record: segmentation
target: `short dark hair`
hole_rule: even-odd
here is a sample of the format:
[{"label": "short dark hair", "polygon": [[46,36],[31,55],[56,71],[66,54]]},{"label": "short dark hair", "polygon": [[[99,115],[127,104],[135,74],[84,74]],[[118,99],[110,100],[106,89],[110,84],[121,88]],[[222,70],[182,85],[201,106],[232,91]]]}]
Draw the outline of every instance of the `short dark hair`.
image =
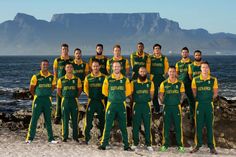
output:
[{"label": "short dark hair", "polygon": [[40,63],[45,62],[49,63],[50,62],[46,59],[44,59],[40,61],[42,62]]},{"label": "short dark hair", "polygon": [[92,59],[92,63],[98,63],[100,66],[100,63],[98,59],[94,59],[93,61]]},{"label": "short dark hair", "polygon": [[103,50],[103,44],[100,44],[100,43],[96,45],[96,49],[98,47],[101,47]]},{"label": "short dark hair", "polygon": [[169,68],[170,69],[175,69],[176,71],[176,67],[174,65],[170,65]]},{"label": "short dark hair", "polygon": [[161,50],[162,46],[159,44],[154,44],[153,49],[154,51],[154,48],[158,46]]},{"label": "short dark hair", "polygon": [[61,47],[64,47],[69,48],[69,45],[65,43],[63,43],[62,42]]},{"label": "short dark hair", "polygon": [[201,65],[203,64],[207,64],[209,67],[209,63],[207,61],[203,61],[202,60]]},{"label": "short dark hair", "polygon": [[114,49],[114,48],[118,48],[121,49],[121,46],[118,44],[117,44],[113,46],[113,51]]},{"label": "short dark hair", "polygon": [[195,50],[194,52],[195,53],[193,54],[198,53],[202,54],[203,53],[199,50]]},{"label": "short dark hair", "polygon": [[181,50],[181,51],[186,50],[189,52],[189,49],[187,47],[183,47]]},{"label": "short dark hair", "polygon": [[74,53],[77,51],[81,51],[79,52],[82,53],[81,49],[77,48],[75,48]]},{"label": "short dark hair", "polygon": [[138,42],[137,45],[141,45],[144,46],[143,42]]}]

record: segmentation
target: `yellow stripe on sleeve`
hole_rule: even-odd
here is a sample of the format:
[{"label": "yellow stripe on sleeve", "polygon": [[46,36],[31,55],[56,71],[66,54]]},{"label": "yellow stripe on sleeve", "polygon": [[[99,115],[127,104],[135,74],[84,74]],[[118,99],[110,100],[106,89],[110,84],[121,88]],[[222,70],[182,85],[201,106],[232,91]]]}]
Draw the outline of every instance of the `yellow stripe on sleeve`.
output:
[{"label": "yellow stripe on sleeve", "polygon": [[62,88],[62,83],[60,78],[57,83],[57,88],[61,88],[60,89]]},{"label": "yellow stripe on sleeve", "polygon": [[30,85],[35,86],[37,83],[37,79],[36,75],[33,75],[30,82]]},{"label": "yellow stripe on sleeve", "polygon": [[169,67],[169,63],[167,57],[165,57],[164,62],[164,73],[166,74],[168,71]]},{"label": "yellow stripe on sleeve", "polygon": [[218,89],[218,82],[217,78],[214,79],[214,83],[213,87],[214,89]]},{"label": "yellow stripe on sleeve", "polygon": [[160,86],[159,91],[160,93],[164,93],[165,92],[164,83],[162,82]]},{"label": "yellow stripe on sleeve", "polygon": [[130,95],[131,95],[132,91],[131,90],[131,85],[129,79],[127,77],[125,84],[126,92],[125,90],[126,97]]},{"label": "yellow stripe on sleeve", "polygon": [[185,92],[185,90],[184,83],[182,81],[181,84],[180,91],[181,93]]},{"label": "yellow stripe on sleeve", "polygon": [[151,81],[151,85],[150,92],[154,92],[154,90],[155,90],[153,81]]},{"label": "yellow stripe on sleeve", "polygon": [[109,84],[107,79],[106,77],[103,83],[102,90],[102,94],[107,97],[108,95],[108,88]]},{"label": "yellow stripe on sleeve", "polygon": [[58,68],[58,66],[57,57],[54,61],[53,66],[53,68]]},{"label": "yellow stripe on sleeve", "polygon": [[77,88],[82,88],[82,84],[80,79],[78,78],[77,84]]},{"label": "yellow stripe on sleeve", "polygon": [[197,89],[196,88],[196,82],[194,77],[192,81],[191,88]]},{"label": "yellow stripe on sleeve", "polygon": [[87,96],[89,96],[89,85],[87,77],[85,77],[84,84],[84,91]]}]

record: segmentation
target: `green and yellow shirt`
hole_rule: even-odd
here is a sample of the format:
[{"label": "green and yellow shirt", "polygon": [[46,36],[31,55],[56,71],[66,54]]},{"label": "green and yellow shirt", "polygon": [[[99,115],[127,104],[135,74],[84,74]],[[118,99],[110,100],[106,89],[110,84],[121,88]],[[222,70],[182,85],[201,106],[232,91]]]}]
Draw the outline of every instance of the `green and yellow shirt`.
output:
[{"label": "green and yellow shirt", "polygon": [[173,84],[168,78],[167,80],[163,81],[160,86],[160,93],[164,93],[164,104],[167,106],[176,106],[180,104],[181,97],[181,93],[185,92],[185,90],[183,82],[182,82],[178,80],[176,80]]},{"label": "green and yellow shirt", "polygon": [[62,96],[65,97],[71,97],[75,98],[78,97],[78,89],[83,87],[82,86],[80,79],[74,76],[70,79],[69,79],[66,74],[65,76],[59,79],[57,84],[57,88],[61,89],[62,91]]},{"label": "green and yellow shirt", "polygon": [[90,70],[92,66],[92,62],[95,60],[98,60],[100,64],[101,68],[100,66],[100,72],[106,75],[108,74],[106,67],[107,69],[107,64],[106,66],[108,58],[107,57],[102,55],[100,56],[97,55],[92,57],[89,59],[89,64]]},{"label": "green and yellow shirt", "polygon": [[30,84],[31,86],[35,86],[35,95],[38,96],[48,96],[50,97],[52,93],[52,86],[55,86],[56,84],[56,80],[55,80],[53,75],[52,74],[48,72],[48,74],[46,77],[42,72],[41,70],[38,74],[32,76]]},{"label": "green and yellow shirt", "polygon": [[115,59],[114,57],[108,60],[107,63],[107,70],[109,74],[112,74],[113,72],[112,68],[113,62],[118,61],[121,65],[121,71],[122,75],[126,76],[126,70],[130,68],[129,63],[129,61],[123,57],[122,56],[118,59]]},{"label": "green and yellow shirt", "polygon": [[57,79],[58,79],[62,77],[66,74],[65,69],[66,64],[72,64],[73,66],[73,59],[69,57],[70,58],[66,59],[61,56],[62,57],[59,57],[55,59],[53,64],[53,68],[56,69],[57,75],[58,76],[53,76]]},{"label": "green and yellow shirt", "polygon": [[213,101],[214,89],[218,89],[218,82],[216,78],[209,75],[206,80],[204,80],[201,74],[200,75],[194,78],[193,77],[192,85],[192,89],[196,89],[197,94],[196,95],[196,101],[201,102],[211,102]]}]

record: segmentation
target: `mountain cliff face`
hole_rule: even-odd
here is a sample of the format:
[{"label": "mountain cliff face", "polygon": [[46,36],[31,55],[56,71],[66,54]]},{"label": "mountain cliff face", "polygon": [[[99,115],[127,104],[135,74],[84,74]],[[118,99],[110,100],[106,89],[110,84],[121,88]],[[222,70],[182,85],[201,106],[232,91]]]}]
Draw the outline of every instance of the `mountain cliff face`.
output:
[{"label": "mountain cliff face", "polygon": [[10,53],[27,54],[57,54],[60,48],[60,44],[63,42],[69,43],[71,51],[76,47],[82,48],[84,54],[93,54],[96,43],[103,43],[108,53],[112,50],[112,46],[117,43],[121,44],[122,49],[125,53],[129,53],[134,50],[136,43],[140,41],[144,42],[147,51],[152,51],[152,45],[156,43],[163,45],[163,52],[178,52],[182,47],[187,46],[192,50],[199,49],[205,51],[206,53],[219,51],[232,52],[236,49],[236,35],[223,33],[211,34],[203,29],[184,30],[180,28],[177,22],[160,17],[159,13],[107,13],[66,14],[55,14],[50,21],[39,20],[32,16],[21,13],[18,13],[13,20],[7,21],[0,24],[0,45],[1,47],[0,54]]}]

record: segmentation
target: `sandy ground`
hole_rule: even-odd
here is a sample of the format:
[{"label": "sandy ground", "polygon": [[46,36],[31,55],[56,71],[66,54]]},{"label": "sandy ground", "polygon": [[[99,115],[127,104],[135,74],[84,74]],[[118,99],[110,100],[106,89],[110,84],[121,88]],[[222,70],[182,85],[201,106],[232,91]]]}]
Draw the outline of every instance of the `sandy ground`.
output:
[{"label": "sandy ground", "polygon": [[[34,141],[30,144],[25,144],[24,140],[26,135],[26,130],[22,130],[17,132],[12,132],[7,129],[0,128],[0,156],[3,157],[45,157],[74,157],[72,156],[79,157],[77,156],[90,157],[98,156],[107,157],[120,157],[127,156],[131,157],[146,156],[194,156],[198,157],[201,156],[203,157],[212,156],[209,152],[209,149],[205,147],[201,148],[199,152],[195,154],[190,154],[189,152],[191,148],[186,148],[186,153],[180,153],[174,148],[169,148],[168,152],[158,152],[159,147],[157,146],[154,147],[154,151],[152,152],[145,150],[145,147],[140,147],[137,151],[131,152],[127,152],[123,151],[123,147],[121,143],[112,144],[112,149],[103,151],[97,149],[97,144],[86,145],[82,145],[70,140],[66,143],[62,143],[58,137],[57,140],[61,143],[57,144],[51,144],[47,142],[46,137],[46,132],[38,132]],[[219,154],[216,156],[236,156],[236,149],[230,149],[216,148]]]}]

